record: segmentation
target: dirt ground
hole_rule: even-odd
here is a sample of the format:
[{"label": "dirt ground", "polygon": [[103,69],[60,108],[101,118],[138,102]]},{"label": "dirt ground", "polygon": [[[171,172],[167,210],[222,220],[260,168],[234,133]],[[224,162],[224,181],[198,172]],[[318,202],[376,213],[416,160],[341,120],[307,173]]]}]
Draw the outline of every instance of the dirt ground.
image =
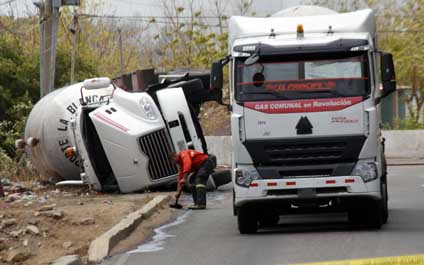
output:
[{"label": "dirt ground", "polygon": [[[46,264],[64,255],[77,254],[85,260],[90,242],[117,223],[126,215],[140,208],[157,194],[151,193],[125,195],[119,194],[114,195],[108,194],[89,193],[78,191],[62,191],[55,190],[51,191],[37,192],[37,198],[30,201],[18,201],[10,203],[0,199],[0,263],[29,265]],[[146,238],[150,236],[153,228],[163,224],[172,217],[173,211],[166,206],[135,230],[135,234],[114,249],[114,253],[119,253],[137,246]]]}]

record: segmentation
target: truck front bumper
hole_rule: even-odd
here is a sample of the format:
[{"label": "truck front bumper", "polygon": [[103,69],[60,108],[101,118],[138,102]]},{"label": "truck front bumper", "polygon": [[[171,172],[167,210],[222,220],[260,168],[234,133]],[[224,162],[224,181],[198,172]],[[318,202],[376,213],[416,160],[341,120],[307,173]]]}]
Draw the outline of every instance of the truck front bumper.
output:
[{"label": "truck front bumper", "polygon": [[307,178],[288,179],[256,180],[251,184],[249,188],[242,187],[235,185],[235,206],[239,207],[246,204],[253,203],[278,201],[311,200],[325,198],[340,198],[344,197],[355,198],[368,198],[376,200],[381,199],[380,184],[380,179],[365,183],[360,176],[339,176],[337,177]]}]

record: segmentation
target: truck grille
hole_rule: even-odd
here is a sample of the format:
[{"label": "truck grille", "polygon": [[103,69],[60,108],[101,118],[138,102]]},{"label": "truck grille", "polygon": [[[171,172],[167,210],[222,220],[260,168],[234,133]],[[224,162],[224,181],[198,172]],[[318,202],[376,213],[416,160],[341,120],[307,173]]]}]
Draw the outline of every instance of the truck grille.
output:
[{"label": "truck grille", "polygon": [[139,138],[140,147],[144,154],[148,156],[149,160],[148,165],[148,169],[150,176],[152,180],[158,180],[178,173],[177,167],[168,160],[168,154],[175,151],[171,143],[166,129],[161,130],[157,131]]},{"label": "truck grille", "polygon": [[336,142],[334,143],[327,143],[311,144],[309,145],[305,144],[301,144],[293,145],[295,144],[279,145],[265,146],[265,151],[270,154],[272,159],[281,160],[312,159],[336,158],[341,156],[346,147],[346,142]]},{"label": "truck grille", "polygon": [[359,154],[366,139],[366,136],[343,136],[341,137],[328,137],[306,138],[288,139],[266,140],[254,140],[243,142],[256,165],[257,166],[290,166],[313,165],[344,163],[354,162],[357,161]]},{"label": "truck grille", "polygon": [[330,168],[316,168],[314,169],[293,170],[279,170],[278,172],[280,177],[284,179],[287,178],[298,178],[317,177],[326,177],[331,176],[332,172],[333,174],[334,169]]},{"label": "truck grille", "polygon": [[346,147],[346,143],[340,142],[331,143],[307,144],[295,144],[264,146],[265,151],[270,157],[272,161],[278,161],[283,163],[288,162],[294,163],[306,160],[313,160],[317,161],[337,159],[342,157],[344,151]]}]

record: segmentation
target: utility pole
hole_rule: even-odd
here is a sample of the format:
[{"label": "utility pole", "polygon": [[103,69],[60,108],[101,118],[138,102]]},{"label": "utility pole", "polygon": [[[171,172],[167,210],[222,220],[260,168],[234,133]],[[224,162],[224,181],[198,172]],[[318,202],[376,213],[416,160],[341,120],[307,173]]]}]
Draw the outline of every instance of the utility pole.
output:
[{"label": "utility pole", "polygon": [[51,53],[51,44],[52,16],[52,0],[47,0],[40,2],[33,2],[39,8],[40,12],[40,98],[47,94],[49,90],[50,65]]},{"label": "utility pole", "polygon": [[119,41],[120,57],[120,71],[122,76],[125,72],[124,65],[124,56],[123,52],[122,37],[122,33],[121,29],[118,29],[119,37]]},{"label": "utility pole", "polygon": [[40,76],[39,74],[40,82],[40,99],[46,94],[45,91],[46,86],[47,88],[45,81],[45,63],[46,65],[44,53],[45,51],[45,26],[46,22],[45,13],[45,7],[44,2],[34,2],[34,5],[39,9],[40,13],[39,17],[40,21],[39,23],[40,27]]},{"label": "utility pole", "polygon": [[76,41],[78,30],[78,15],[76,11],[75,11],[73,15],[72,24],[70,28],[70,31],[72,35],[72,46],[71,71],[70,84],[73,84],[75,81],[75,77],[76,51],[76,47],[77,39]]},{"label": "utility pole", "polygon": [[60,14],[60,7],[68,5],[80,5],[80,0],[41,0],[38,2],[33,2],[40,11],[40,98],[41,98],[50,92],[54,90],[55,70],[56,54],[57,38],[58,22]]},{"label": "utility pole", "polygon": [[59,20],[59,14],[60,16],[59,10],[61,5],[61,1],[53,0],[46,0],[48,3],[48,1],[52,1],[52,15],[51,26],[50,53],[50,59],[48,83],[48,89],[47,93],[53,92],[54,88],[56,59],[57,37],[58,26]]}]

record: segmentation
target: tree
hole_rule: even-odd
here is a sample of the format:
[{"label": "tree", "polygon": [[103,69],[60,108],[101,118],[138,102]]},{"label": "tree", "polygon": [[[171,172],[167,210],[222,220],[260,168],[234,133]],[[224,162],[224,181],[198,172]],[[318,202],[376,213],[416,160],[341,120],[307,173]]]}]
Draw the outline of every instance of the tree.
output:
[{"label": "tree", "polygon": [[424,51],[422,47],[424,47],[424,21],[420,18],[424,17],[424,0],[410,0],[394,15],[393,9],[398,8],[395,4],[390,8],[385,9],[384,20],[385,23],[380,24],[379,30],[383,32],[380,44],[384,50],[393,53],[396,70],[397,83],[404,86],[411,87],[411,93],[405,97],[411,117],[417,123],[421,122],[424,104]]},{"label": "tree", "polygon": [[[152,20],[152,24],[156,24],[160,33],[155,36],[157,50],[162,59],[158,66],[163,70],[173,69],[177,67],[187,67],[201,69],[209,69],[211,62],[215,59],[224,57],[226,53],[227,38],[228,34],[224,30],[224,25],[214,24],[210,20],[205,21],[202,8],[195,6],[193,0],[186,1],[187,6],[179,6],[175,0],[173,1],[163,1],[164,13],[167,23],[163,26],[158,25],[156,20]],[[223,14],[221,17],[221,23],[227,19]]]},{"label": "tree", "polygon": [[310,4],[327,7],[331,9],[335,10],[339,12],[346,12],[367,8],[367,7],[375,5],[376,1],[377,0],[324,0],[312,0]]}]

